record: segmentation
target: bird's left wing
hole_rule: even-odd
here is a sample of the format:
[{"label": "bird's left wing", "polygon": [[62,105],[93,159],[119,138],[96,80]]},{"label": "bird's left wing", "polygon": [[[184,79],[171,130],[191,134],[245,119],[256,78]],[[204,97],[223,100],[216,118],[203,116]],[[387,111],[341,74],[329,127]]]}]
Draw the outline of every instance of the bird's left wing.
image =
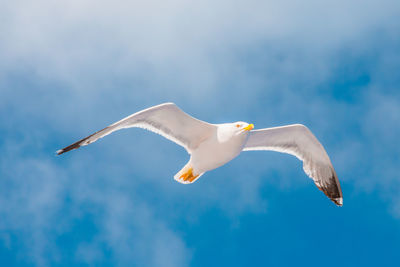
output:
[{"label": "bird's left wing", "polygon": [[322,191],[338,206],[342,206],[343,200],[341,188],[336,173],[324,148],[308,128],[300,124],[295,124],[281,127],[277,127],[251,131],[247,143],[245,144],[244,151],[253,150],[270,150],[290,154],[295,156],[299,159],[303,161],[303,168],[306,174],[313,179],[318,188]]},{"label": "bird's left wing", "polygon": [[159,134],[172,141],[184,147],[189,153],[201,143],[205,139],[212,135],[216,128],[216,126],[194,118],[184,112],[171,102],[151,107],[133,114],[87,137],[80,140],[69,146],[57,151],[58,155],[69,151],[92,143],[105,136],[110,134],[115,131],[126,128],[137,127],[146,129]]}]

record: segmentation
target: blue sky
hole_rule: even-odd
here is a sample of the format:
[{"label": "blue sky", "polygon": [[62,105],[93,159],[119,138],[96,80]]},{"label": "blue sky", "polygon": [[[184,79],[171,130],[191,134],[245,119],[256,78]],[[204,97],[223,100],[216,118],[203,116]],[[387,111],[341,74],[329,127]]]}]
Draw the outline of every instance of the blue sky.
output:
[{"label": "blue sky", "polygon": [[[400,1],[333,1],[187,1],[179,0],[157,1],[38,1],[7,1],[0,10],[0,150],[0,262],[5,266],[291,266],[338,266],[394,266],[399,261],[400,241],[400,147],[397,142],[400,132]],[[344,206],[340,209],[330,202],[305,175],[298,160],[292,156],[271,152],[246,152],[226,165],[205,175],[190,187],[173,181],[173,176],[189,160],[185,150],[160,136],[137,129],[117,132],[88,147],[57,157],[55,151],[131,113],[164,102],[173,102],[195,117],[214,123],[242,120],[261,128],[296,123],[306,124],[324,145],[337,171],[344,193]]]}]

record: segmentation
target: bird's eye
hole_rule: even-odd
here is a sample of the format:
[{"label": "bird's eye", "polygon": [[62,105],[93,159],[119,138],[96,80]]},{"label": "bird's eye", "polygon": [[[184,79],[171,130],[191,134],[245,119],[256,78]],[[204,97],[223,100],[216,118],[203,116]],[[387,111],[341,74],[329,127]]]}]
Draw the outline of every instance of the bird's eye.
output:
[{"label": "bird's eye", "polygon": [[236,127],[239,128],[240,126],[240,124],[236,124]]}]

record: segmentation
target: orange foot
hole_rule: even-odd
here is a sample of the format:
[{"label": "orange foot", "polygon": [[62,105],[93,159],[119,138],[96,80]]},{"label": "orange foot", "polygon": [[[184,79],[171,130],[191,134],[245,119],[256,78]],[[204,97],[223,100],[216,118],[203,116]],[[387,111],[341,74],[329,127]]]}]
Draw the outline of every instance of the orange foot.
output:
[{"label": "orange foot", "polygon": [[180,178],[187,182],[188,180],[188,182],[192,182],[200,175],[193,175],[193,169],[191,166],[187,171],[180,176]]}]

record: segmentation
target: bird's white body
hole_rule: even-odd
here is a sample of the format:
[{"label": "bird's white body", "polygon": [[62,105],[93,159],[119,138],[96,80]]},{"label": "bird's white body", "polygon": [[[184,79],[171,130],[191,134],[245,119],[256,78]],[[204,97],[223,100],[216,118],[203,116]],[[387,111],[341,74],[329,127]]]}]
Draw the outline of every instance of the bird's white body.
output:
[{"label": "bird's white body", "polygon": [[256,130],[252,130],[255,125],[242,122],[219,124],[212,124],[196,119],[185,113],[172,103],[164,103],[135,113],[69,146],[57,151],[58,155],[92,143],[117,130],[134,127],[140,127],[155,132],[184,147],[191,156],[189,162],[173,177],[180,183],[189,184],[194,182],[204,173],[219,167],[230,161],[243,151],[256,150],[271,150],[291,154],[303,161],[303,168],[307,175],[313,179],[318,188],[324,192],[335,204],[342,206],[342,193],[338,179],[328,156],[325,150],[308,128],[300,124]]},{"label": "bird's white body", "polygon": [[193,169],[193,175],[199,175],[198,178],[204,173],[219,167],[227,163],[240,154],[247,140],[249,131],[235,131],[235,128],[230,124],[220,124],[216,126],[214,133],[207,139],[200,143],[200,145],[191,152],[191,157],[188,163]]}]

